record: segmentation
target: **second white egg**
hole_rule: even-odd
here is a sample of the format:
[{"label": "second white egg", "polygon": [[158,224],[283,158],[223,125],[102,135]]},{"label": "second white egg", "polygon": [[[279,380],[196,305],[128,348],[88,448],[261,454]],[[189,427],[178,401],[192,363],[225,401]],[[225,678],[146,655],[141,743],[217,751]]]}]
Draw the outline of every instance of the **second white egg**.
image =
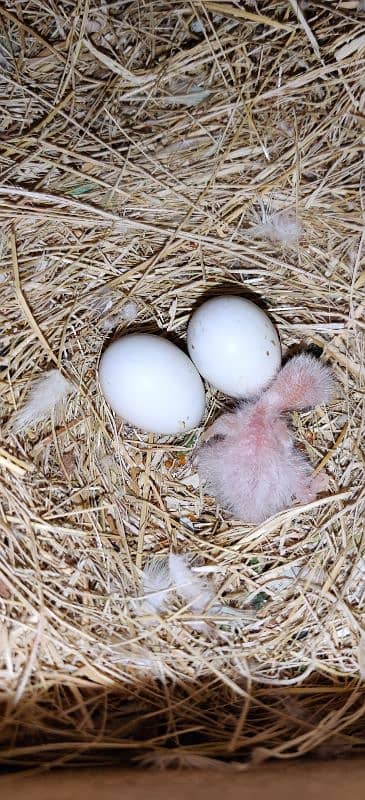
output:
[{"label": "second white egg", "polygon": [[265,388],[275,375],[281,364],[281,350],[278,334],[267,314],[251,301],[241,297],[225,295],[213,298],[207,301],[193,313],[188,326],[187,341],[189,354],[200,373],[212,386],[235,398],[240,398],[253,396]]},{"label": "second white egg", "polygon": [[102,392],[114,411],[132,424],[146,431],[161,434],[176,434],[191,430],[201,422],[205,407],[205,395],[203,383],[196,368],[187,355],[171,342],[159,336],[147,334],[129,334],[112,343],[102,355],[99,368],[99,379]]}]

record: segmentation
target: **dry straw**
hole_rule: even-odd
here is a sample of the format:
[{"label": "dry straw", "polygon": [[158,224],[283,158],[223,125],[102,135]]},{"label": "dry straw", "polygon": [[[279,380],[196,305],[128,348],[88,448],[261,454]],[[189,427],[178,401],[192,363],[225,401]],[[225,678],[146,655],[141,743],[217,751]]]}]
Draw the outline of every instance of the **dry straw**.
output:
[{"label": "dry straw", "polygon": [[[4,2],[0,3],[1,162],[0,214],[1,414],[4,422],[0,454],[2,478],[0,577],[0,763],[2,767],[138,761],[152,766],[219,766],[219,758],[237,768],[273,757],[286,759],[313,752],[320,757],[365,749],[364,639],[365,601],[363,451],[364,409],[364,203],[362,194],[365,105],[364,15],[358,2],[137,2]],[[183,340],[190,311],[204,295],[228,290],[262,298],[279,328],[285,351],[311,345],[322,348],[336,375],[341,392],[333,406],[293,417],[297,438],[316,467],[324,463],[330,477],[330,494],[306,506],[288,510],[257,528],[230,519],[199,489],[191,460],[197,435],[155,440],[115,419],[99,395],[97,361],[107,337],[141,325]],[[208,601],[197,610],[186,592],[170,590],[162,609],[143,601],[143,571],[153,558],[166,558],[171,551],[188,559],[195,583],[200,578]],[[17,413],[31,399],[34,383],[52,369],[66,391],[43,402],[42,420],[17,427]],[[207,422],[225,405],[224,397],[208,393]]]}]

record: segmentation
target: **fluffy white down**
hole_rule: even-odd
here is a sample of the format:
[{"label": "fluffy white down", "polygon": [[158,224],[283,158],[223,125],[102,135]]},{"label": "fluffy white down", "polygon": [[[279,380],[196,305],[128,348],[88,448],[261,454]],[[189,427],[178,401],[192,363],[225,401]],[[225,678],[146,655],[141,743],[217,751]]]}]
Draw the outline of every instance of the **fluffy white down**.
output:
[{"label": "fluffy white down", "polygon": [[211,600],[213,595],[212,591],[208,587],[206,583],[201,578],[194,574],[183,558],[173,554],[169,554],[169,568],[172,584],[174,585],[176,593],[184,600],[195,613],[199,613],[203,612]]},{"label": "fluffy white down", "polygon": [[303,234],[303,228],[296,217],[293,212],[280,211],[273,214],[261,223],[255,225],[247,231],[248,235],[257,238],[267,238],[273,241],[281,242],[284,244],[291,244],[297,242]]},{"label": "fluffy white down", "polygon": [[168,598],[168,592],[171,585],[171,580],[169,572],[167,559],[152,558],[146,565],[142,574],[142,582],[143,592],[145,596],[145,604],[158,613],[163,610],[166,605]]},{"label": "fluffy white down", "polygon": [[147,563],[142,574],[142,583],[144,595],[144,604],[158,613],[165,610],[173,592],[195,613],[202,613],[214,596],[212,589],[205,580],[194,573],[188,563],[185,557],[180,555],[170,554],[168,558],[154,558]]},{"label": "fluffy white down", "polygon": [[121,309],[120,314],[120,319],[125,321],[130,322],[134,321],[138,316],[138,311],[139,311],[137,303],[132,300],[130,300],[125,303]]},{"label": "fluffy white down", "polygon": [[297,502],[306,503],[314,501],[317,493],[327,488],[327,480],[324,474],[316,475],[307,457],[295,446],[292,432],[283,416],[284,411],[309,408],[330,400],[335,390],[335,384],[331,370],[308,354],[301,354],[292,358],[280,371],[269,388],[255,401],[242,403],[231,412],[225,413],[214,422],[205,434],[205,442],[197,452],[198,474],[207,489],[225,509],[238,519],[255,525]]},{"label": "fluffy white down", "polygon": [[284,243],[291,243],[297,241],[303,233],[303,229],[302,227],[293,213],[285,212],[277,212],[270,217],[264,226],[264,230],[268,238],[274,241],[280,241]]},{"label": "fluffy white down", "polygon": [[71,393],[75,391],[73,385],[67,380],[63,376],[59,370],[54,369],[45,373],[39,378],[33,382],[24,405],[16,414],[12,422],[11,428],[14,433],[27,429],[48,418],[57,410]]}]

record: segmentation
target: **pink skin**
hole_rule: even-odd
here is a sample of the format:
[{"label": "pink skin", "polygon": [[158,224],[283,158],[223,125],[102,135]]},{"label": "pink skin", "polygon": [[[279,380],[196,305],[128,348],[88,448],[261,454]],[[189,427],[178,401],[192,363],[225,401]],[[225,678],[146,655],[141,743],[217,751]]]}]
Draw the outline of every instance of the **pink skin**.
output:
[{"label": "pink skin", "polygon": [[327,488],[326,476],[314,474],[310,463],[305,456],[295,448],[291,432],[281,414],[288,410],[306,408],[329,400],[333,392],[334,384],[330,370],[308,355],[299,355],[285,365],[271,385],[256,402],[241,403],[233,412],[224,414],[208,429],[198,453],[198,471],[207,488],[232,515],[247,522],[258,523],[296,502],[309,502],[315,499],[318,492]]}]

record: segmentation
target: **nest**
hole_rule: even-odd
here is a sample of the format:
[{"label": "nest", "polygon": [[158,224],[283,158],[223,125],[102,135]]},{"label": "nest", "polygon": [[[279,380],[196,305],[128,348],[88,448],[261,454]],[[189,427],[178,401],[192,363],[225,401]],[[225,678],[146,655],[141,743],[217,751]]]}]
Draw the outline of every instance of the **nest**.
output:
[{"label": "nest", "polygon": [[[2,127],[0,205],[2,350],[1,354],[2,482],[0,577],[1,767],[130,762],[156,766],[219,766],[224,762],[238,769],[269,758],[293,758],[310,752],[320,756],[364,750],[365,596],[363,458],[364,290],[362,194],[365,102],[363,13],[358,2],[199,2],[99,3],[15,4],[4,0],[0,9]],[[97,379],[98,358],[109,337],[140,328],[163,333],[183,344],[190,312],[203,297],[227,291],[261,299],[278,327],[284,352],[315,346],[332,366],[341,391],[332,406],[292,417],[297,439],[315,466],[324,465],[330,477],[330,492],[315,502],[287,510],[257,528],[229,518],[199,487],[192,460],[200,430],[184,437],[158,438],[134,430],[112,415],[100,394]],[[161,614],[144,603],[143,574],[152,558],[166,559],[170,551],[188,558],[195,577],[209,583],[213,601],[197,617],[187,600],[172,592]],[[34,382],[51,369],[60,370],[73,389],[44,419],[19,429],[11,425]],[[226,405],[226,398],[208,390],[205,425]]]}]

